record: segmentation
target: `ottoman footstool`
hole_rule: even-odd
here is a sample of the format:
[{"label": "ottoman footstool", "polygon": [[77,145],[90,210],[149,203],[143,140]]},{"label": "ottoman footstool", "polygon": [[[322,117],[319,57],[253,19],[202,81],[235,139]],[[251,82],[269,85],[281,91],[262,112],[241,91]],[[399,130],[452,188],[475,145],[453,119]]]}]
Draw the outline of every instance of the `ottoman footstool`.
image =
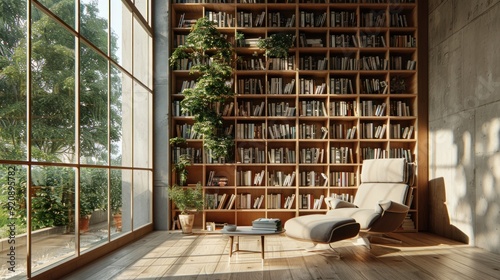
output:
[{"label": "ottoman footstool", "polygon": [[287,220],[284,226],[286,235],[289,237],[296,239],[310,241],[315,244],[319,243],[326,244],[354,237],[358,235],[360,228],[360,224],[356,222],[353,218],[336,218],[322,214],[313,214],[311,215],[300,216]]}]

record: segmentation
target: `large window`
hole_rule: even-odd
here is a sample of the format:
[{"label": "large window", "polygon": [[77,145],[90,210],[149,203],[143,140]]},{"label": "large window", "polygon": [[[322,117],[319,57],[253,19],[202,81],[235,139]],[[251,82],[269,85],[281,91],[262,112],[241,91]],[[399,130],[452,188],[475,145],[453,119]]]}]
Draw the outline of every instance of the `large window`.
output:
[{"label": "large window", "polygon": [[29,278],[44,270],[86,253],[152,223],[152,56],[151,1],[113,0],[2,0],[0,7],[0,233],[1,252],[0,279]]}]

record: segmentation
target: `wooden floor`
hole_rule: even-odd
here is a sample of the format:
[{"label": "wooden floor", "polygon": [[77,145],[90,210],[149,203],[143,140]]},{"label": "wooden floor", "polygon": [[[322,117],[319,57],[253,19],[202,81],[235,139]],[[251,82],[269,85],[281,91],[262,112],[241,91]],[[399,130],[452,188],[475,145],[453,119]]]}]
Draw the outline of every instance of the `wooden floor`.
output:
[{"label": "wooden floor", "polygon": [[[284,236],[269,236],[265,238],[266,260],[261,262],[260,253],[236,253],[229,259],[229,246],[228,237],[217,234],[202,234],[184,235],[176,231],[156,231],[135,242],[112,253],[69,275],[65,279],[186,279],[236,279],[240,280],[263,279],[350,279],[482,279],[500,279],[500,255],[489,253],[483,250],[425,233],[391,234],[404,242],[400,244],[372,244],[371,250],[364,246],[354,245],[354,240],[346,240],[332,244],[341,257],[336,257],[333,250],[311,252],[303,249],[311,246],[310,243],[293,240]],[[260,250],[259,237],[241,237],[239,249]]]}]

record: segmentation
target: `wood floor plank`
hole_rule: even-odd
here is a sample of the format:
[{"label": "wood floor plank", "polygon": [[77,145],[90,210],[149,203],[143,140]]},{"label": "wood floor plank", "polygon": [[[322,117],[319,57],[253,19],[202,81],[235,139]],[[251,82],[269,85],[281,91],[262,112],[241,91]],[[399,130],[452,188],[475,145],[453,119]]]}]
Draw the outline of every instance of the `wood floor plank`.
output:
[{"label": "wood floor plank", "polygon": [[[455,280],[476,279],[486,280],[493,279],[500,279],[500,256],[483,250],[427,233],[391,234],[392,237],[402,240],[402,244],[372,244],[372,249],[354,244],[354,240],[345,240],[331,244],[334,250],[306,251],[313,243],[294,240],[283,235],[269,236],[265,238],[265,259],[262,263],[260,252],[238,252],[230,258],[228,237],[217,233],[184,235],[176,231],[157,231],[146,236],[142,239],[107,255],[62,279],[94,279],[98,280],[115,279],[144,279],[207,280],[217,279],[224,280],[234,279],[238,280],[285,279],[301,280],[318,279],[324,280],[339,279],[369,280],[376,279],[401,279],[412,280],[451,279]],[[240,238],[240,249],[260,251],[260,238]],[[333,252],[340,253],[340,258],[336,257]]]}]

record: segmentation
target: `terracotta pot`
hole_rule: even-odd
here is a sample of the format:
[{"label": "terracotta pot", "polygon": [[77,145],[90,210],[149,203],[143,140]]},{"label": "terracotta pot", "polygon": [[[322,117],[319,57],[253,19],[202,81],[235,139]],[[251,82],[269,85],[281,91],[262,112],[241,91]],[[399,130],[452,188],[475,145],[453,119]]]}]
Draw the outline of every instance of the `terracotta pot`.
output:
[{"label": "terracotta pot", "polygon": [[192,232],[194,221],[194,214],[180,214],[179,217],[179,221],[182,229],[182,233],[187,234],[191,234]]},{"label": "terracotta pot", "polygon": [[80,233],[84,233],[88,231],[89,229],[90,220],[90,216],[83,216],[85,217],[80,217],[79,222],[79,229]]},{"label": "terracotta pot", "polygon": [[120,214],[114,214],[113,217],[115,228],[117,232],[121,232],[122,230],[122,215]]}]

